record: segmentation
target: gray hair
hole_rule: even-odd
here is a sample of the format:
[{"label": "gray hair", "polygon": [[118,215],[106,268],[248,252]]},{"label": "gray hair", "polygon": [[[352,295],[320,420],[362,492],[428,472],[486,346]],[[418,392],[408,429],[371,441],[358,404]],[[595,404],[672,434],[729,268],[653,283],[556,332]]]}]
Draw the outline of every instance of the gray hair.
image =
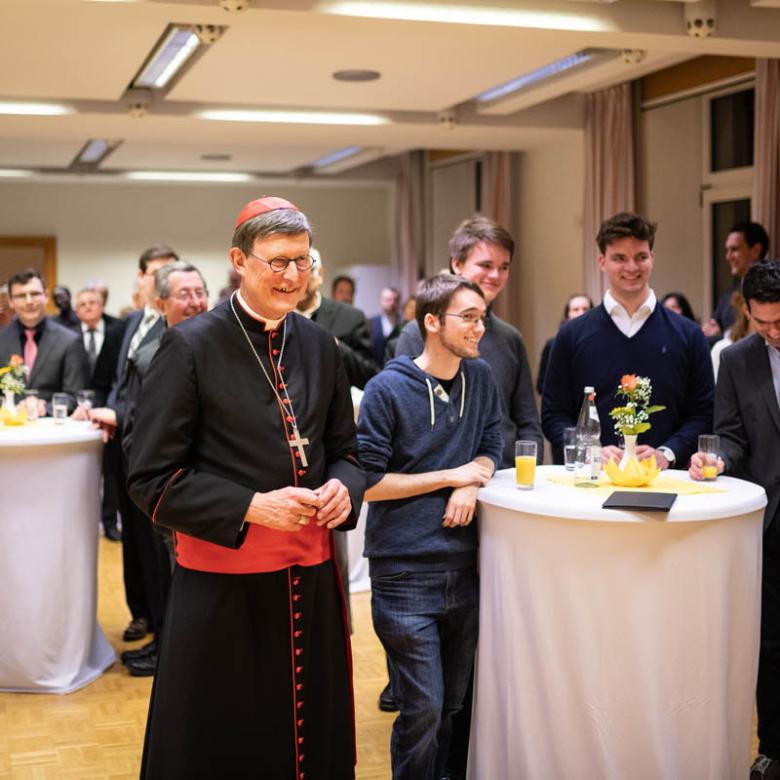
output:
[{"label": "gray hair", "polygon": [[294,235],[306,233],[311,245],[312,237],[312,230],[307,218],[302,212],[291,209],[274,209],[243,222],[235,231],[233,235],[231,246],[239,248],[244,254],[248,254],[252,251],[255,241],[264,239],[271,235],[276,234]]},{"label": "gray hair", "polygon": [[172,273],[185,273],[194,272],[198,274],[202,282],[205,289],[207,290],[207,285],[199,269],[187,261],[177,260],[176,262],[159,268],[155,273],[155,291],[157,296],[163,299],[167,299],[170,295],[170,283],[169,278]]}]

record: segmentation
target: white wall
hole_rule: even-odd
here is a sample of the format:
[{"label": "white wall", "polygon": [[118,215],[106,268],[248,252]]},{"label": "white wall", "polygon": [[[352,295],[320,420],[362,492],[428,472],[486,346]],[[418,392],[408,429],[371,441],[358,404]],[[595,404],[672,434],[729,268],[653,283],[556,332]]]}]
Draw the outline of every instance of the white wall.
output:
[{"label": "white wall", "polygon": [[219,289],[225,285],[228,269],[227,253],[236,216],[246,202],[267,192],[288,198],[306,213],[313,225],[316,245],[321,250],[329,279],[343,268],[356,264],[387,264],[391,262],[394,197],[392,185],[372,182],[296,185],[285,184],[256,186],[56,182],[0,182],[0,235],[55,235],[58,241],[58,281],[75,291],[89,281],[100,277],[109,284],[111,295],[108,308],[112,313],[129,303],[139,254],[152,243],[170,243],[182,258],[194,262],[204,273],[214,302]]},{"label": "white wall", "polygon": [[521,305],[518,326],[526,342],[534,380],[544,342],[556,333],[565,301],[572,293],[581,291],[583,284],[582,259],[582,217],[584,162],[584,144],[581,132],[573,132],[555,143],[520,154],[517,188],[518,207],[517,250],[511,288],[503,292],[518,295]]},{"label": "white wall", "polygon": [[640,124],[642,139],[640,163],[639,209],[650,219],[659,224],[655,248],[656,259],[652,276],[652,285],[659,298],[669,291],[683,292],[691,303],[697,316],[709,317],[709,306],[705,304],[703,286],[703,226],[700,192],[702,180],[702,98],[691,98],[676,103],[642,112]]}]

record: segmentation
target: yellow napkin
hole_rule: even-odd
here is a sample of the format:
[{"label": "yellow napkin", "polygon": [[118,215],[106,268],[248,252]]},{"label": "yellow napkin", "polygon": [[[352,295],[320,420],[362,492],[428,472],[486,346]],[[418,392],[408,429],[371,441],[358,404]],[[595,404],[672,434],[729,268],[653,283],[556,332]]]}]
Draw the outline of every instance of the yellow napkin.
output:
[{"label": "yellow napkin", "polygon": [[[600,495],[610,495],[614,490],[627,491],[646,491],[668,493],[675,493],[679,495],[707,493],[717,493],[728,492],[727,488],[714,485],[710,483],[689,481],[661,474],[652,484],[640,487],[624,487],[613,484],[606,475],[602,473],[598,487],[589,489],[589,493]],[[547,480],[551,482],[569,487],[574,487],[574,475],[570,473],[548,475]]]}]

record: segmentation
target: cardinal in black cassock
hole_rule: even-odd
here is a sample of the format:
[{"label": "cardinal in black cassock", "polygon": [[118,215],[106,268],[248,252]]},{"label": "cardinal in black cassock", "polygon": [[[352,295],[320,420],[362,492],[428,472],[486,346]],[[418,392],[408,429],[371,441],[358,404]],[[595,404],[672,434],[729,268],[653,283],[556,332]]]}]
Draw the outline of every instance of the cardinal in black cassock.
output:
[{"label": "cardinal in black cassock", "polygon": [[311,234],[305,216],[286,200],[265,197],[246,205],[237,222],[230,258],[243,280],[238,292],[209,312],[169,329],[150,367],[138,411],[128,484],[133,498],[155,523],[174,530],[177,563],[170,592],[148,720],[141,775],[145,778],[269,778],[273,780],[337,780],[354,777],[355,759],[351,659],[343,596],[333,561],[333,528],[354,528],[364,487],[364,475],[357,462],[355,431],[347,376],[335,342],[324,330],[292,311],[307,285]]}]

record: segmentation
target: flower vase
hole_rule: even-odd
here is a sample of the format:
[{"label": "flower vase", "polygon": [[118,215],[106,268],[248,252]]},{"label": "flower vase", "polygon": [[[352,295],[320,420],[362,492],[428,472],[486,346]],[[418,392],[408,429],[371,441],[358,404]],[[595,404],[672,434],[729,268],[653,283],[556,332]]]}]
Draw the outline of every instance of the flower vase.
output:
[{"label": "flower vase", "polygon": [[637,436],[638,435],[624,434],[624,446],[623,455],[619,465],[620,471],[625,471],[628,464],[632,459],[638,462],[636,454]]},{"label": "flower vase", "polygon": [[16,411],[14,400],[14,393],[9,390],[4,390],[4,397],[2,407],[8,412],[15,415]]}]

